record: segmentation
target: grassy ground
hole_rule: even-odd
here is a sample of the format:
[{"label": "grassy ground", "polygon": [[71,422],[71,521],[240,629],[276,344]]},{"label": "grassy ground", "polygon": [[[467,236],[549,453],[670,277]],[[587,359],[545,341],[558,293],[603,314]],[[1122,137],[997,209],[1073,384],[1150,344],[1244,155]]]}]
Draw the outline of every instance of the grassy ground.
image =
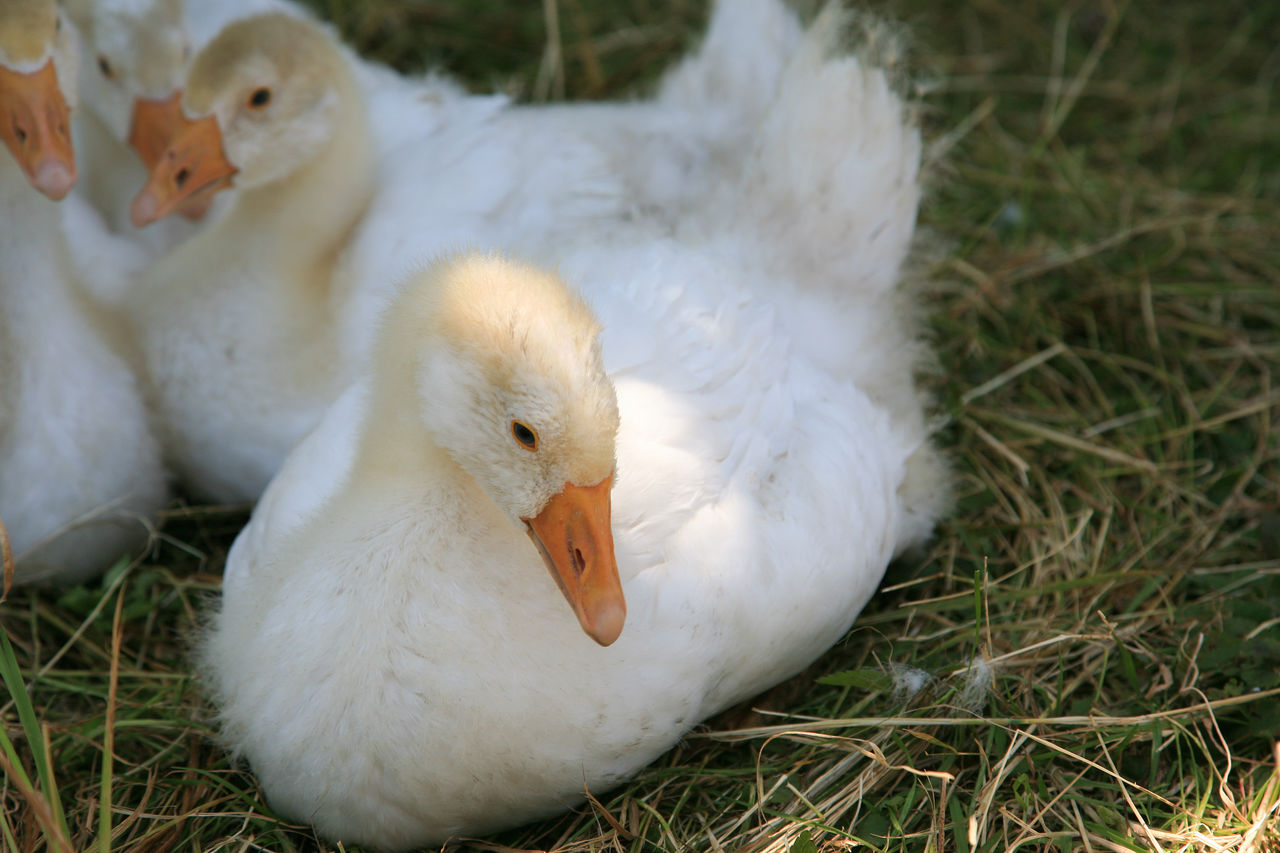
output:
[{"label": "grassy ground", "polygon": [[[1280,3],[974,1],[965,5],[898,0],[880,8],[912,29],[937,177],[923,220],[954,246],[929,295],[941,370],[934,379],[959,479],[959,503],[927,554],[892,567],[885,587],[845,640],[764,714],[719,718],[623,788],[566,817],[508,833],[477,848],[650,851],[1280,851],[1280,391],[1271,382],[1280,357],[1280,49]],[[244,513],[202,508],[173,511],[154,557],[74,591],[13,592],[1,606],[6,685],[27,685],[2,707],[7,736],[0,826],[5,850],[332,850],[304,829],[274,820],[246,771],[231,766],[205,738],[207,715],[182,653],[203,596],[217,591],[221,561]],[[706,12],[695,0],[449,0],[316,0],[364,51],[409,69],[442,62],[480,90],[505,89],[526,98],[602,97],[635,92],[696,37]],[[547,14],[558,20],[559,40],[547,39]]]}]

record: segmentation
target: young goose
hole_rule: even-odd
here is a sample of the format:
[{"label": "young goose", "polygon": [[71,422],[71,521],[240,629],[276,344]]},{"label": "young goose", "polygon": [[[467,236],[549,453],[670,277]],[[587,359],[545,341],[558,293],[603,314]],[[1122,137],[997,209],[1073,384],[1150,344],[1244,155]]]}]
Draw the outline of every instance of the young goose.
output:
[{"label": "young goose", "polygon": [[69,104],[74,104],[74,52],[67,26],[63,27],[53,0],[8,0],[0,10],[0,132],[9,150],[0,152],[0,516],[13,540],[19,582],[83,579],[146,541],[149,515],[165,503],[164,475],[133,376],[112,342],[120,333],[85,305],[81,284],[69,262],[59,209],[35,190],[56,200],[68,194],[76,174],[69,130]]},{"label": "young goose", "polygon": [[559,810],[626,779],[708,715],[797,671],[840,637],[876,586],[898,540],[902,507],[896,493],[908,454],[885,412],[855,388],[829,378],[795,353],[768,308],[741,291],[737,262],[662,242],[579,253],[577,266],[604,327],[555,274],[475,253],[446,260],[413,277],[387,312],[369,368],[293,452],[230,551],[222,604],[201,651],[201,665],[221,714],[226,742],[248,758],[274,807],[342,841],[398,850],[513,825]]},{"label": "young goose", "polygon": [[180,89],[192,53],[185,26],[182,0],[73,0],[66,7],[84,41],[85,62],[81,66],[79,85],[87,108],[78,120],[78,145],[86,168],[81,190],[114,232],[127,228],[129,201],[146,180],[146,170],[160,157],[179,118]]},{"label": "young goose", "polygon": [[129,204],[146,179],[147,169],[158,158],[180,118],[179,90],[192,53],[183,18],[183,0],[71,0],[63,6],[80,33],[86,58],[80,65],[79,83],[86,109],[76,111],[73,129],[83,176],[62,210],[72,257],[95,302],[115,310],[143,270],[155,258],[195,232],[207,211],[208,201],[198,201],[158,227],[141,231],[129,225]]},{"label": "young goose", "polygon": [[148,369],[162,441],[177,473],[198,495],[222,501],[254,501],[292,445],[343,387],[334,355],[330,285],[333,264],[366,206],[372,183],[372,155],[364,106],[345,59],[317,25],[284,15],[266,15],[232,23],[194,59],[183,97],[183,110],[192,120],[173,140],[133,207],[134,222],[144,225],[185,201],[233,181],[239,193],[223,217],[153,265],[128,295],[127,314],[136,325]]},{"label": "young goose", "polygon": [[0,9],[0,108],[0,135],[15,161],[6,161],[12,183],[14,162],[34,188],[56,202],[65,197],[76,181],[77,171],[70,131],[70,113],[75,101],[75,88],[71,83],[77,59],[71,35],[65,32],[55,3],[44,0],[15,0]]}]

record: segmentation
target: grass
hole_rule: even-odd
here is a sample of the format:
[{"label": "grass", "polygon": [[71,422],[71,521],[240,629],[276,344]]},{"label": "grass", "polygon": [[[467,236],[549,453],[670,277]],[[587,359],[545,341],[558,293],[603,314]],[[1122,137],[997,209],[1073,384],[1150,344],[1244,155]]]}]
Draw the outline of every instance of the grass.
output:
[{"label": "grass", "polygon": [[[875,7],[913,31],[935,179],[922,221],[953,248],[932,273],[928,299],[940,370],[932,377],[959,481],[958,502],[927,553],[892,566],[884,587],[846,638],[789,689],[760,698],[758,712],[714,719],[627,785],[566,816],[474,844],[475,850],[762,851],[1280,851],[1280,391],[1271,380],[1280,361],[1280,61],[1277,4],[978,0],[965,6],[898,0]],[[0,838],[6,850],[335,850],[305,829],[275,819],[245,769],[232,766],[206,738],[208,713],[184,658],[185,643],[244,513],[201,507],[173,509],[153,556],[72,591],[13,591],[0,606],[4,683]],[[533,100],[634,94],[695,39],[706,13],[694,0],[474,0],[315,0],[361,50],[406,69],[441,62],[478,90],[502,89]]]}]

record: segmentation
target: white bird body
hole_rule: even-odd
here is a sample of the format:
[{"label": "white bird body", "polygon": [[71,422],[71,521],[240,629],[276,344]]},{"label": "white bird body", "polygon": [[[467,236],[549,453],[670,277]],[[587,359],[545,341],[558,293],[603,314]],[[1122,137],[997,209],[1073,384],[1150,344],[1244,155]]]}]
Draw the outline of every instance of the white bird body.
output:
[{"label": "white bird body", "polygon": [[[341,387],[341,374],[326,339],[327,318],[315,312],[306,292],[312,282],[275,249],[282,244],[280,231],[260,231],[239,222],[234,210],[225,219],[152,266],[126,302],[131,321],[141,330],[140,345],[146,358],[160,437],[174,471],[195,494],[221,502],[250,502],[256,499],[299,437],[312,427]],[[190,269],[209,270],[209,286],[168,289]],[[226,252],[225,245],[236,246],[236,253]],[[280,286],[292,275],[292,286]]]},{"label": "white bird body", "polygon": [[[166,501],[165,477],[138,388],[124,352],[122,332],[93,309],[70,259],[59,208],[33,188],[9,150],[0,149],[0,519],[6,526],[16,558],[18,582],[80,581],[147,541],[151,517]],[[57,48],[50,53],[65,100],[74,103],[73,46],[60,29]],[[12,19],[0,16],[0,60],[15,40],[9,29]],[[54,3],[46,5],[48,38],[54,39]],[[12,121],[7,112],[0,121]]]},{"label": "white bird body", "polygon": [[0,519],[7,527],[18,564],[17,581],[82,580],[146,541],[151,517],[166,501],[165,477],[133,374],[105,331],[105,323],[88,305],[68,260],[57,208],[34,191],[0,151],[0,256],[5,260],[0,271]]},{"label": "white bird body", "polygon": [[[606,159],[606,149],[566,119],[573,111],[561,108],[512,108],[499,98],[461,98],[441,101],[421,111],[419,129],[399,148],[381,156],[376,196],[338,270],[334,288],[340,299],[341,358],[346,364],[361,365],[368,356],[377,318],[407,273],[435,254],[476,246],[508,251],[540,246],[554,252],[585,228],[598,234],[626,216],[638,202]],[[659,112],[637,105],[633,111]],[[620,107],[623,116],[634,108]],[[603,110],[590,110],[597,119]]]},{"label": "white bird body", "polygon": [[896,544],[901,506],[896,493],[908,452],[894,436],[888,415],[853,386],[833,380],[792,354],[770,308],[742,298],[733,280],[706,288],[736,263],[652,244],[579,256],[593,302],[603,321],[604,362],[616,389],[620,416],[612,530],[627,603],[627,623],[618,642],[602,650],[579,629],[526,537],[449,454],[414,433],[415,400],[391,394],[401,405],[388,411],[381,376],[367,377],[344,394],[276,477],[229,557],[222,611],[204,655],[231,744],[248,756],[276,808],[314,823],[329,836],[397,849],[507,826],[560,810],[635,773],[705,716],[796,671],[839,638],[874,590]]},{"label": "white bird body", "polygon": [[303,131],[285,144],[243,107],[241,87],[255,88],[234,57],[200,54],[209,68],[205,78],[225,82],[204,86],[201,96],[223,125],[234,124],[243,130],[235,152],[252,177],[241,185],[224,216],[148,268],[125,302],[146,361],[161,440],[174,470],[195,494],[225,502],[255,501],[297,439],[312,427],[346,382],[337,360],[330,283],[333,265],[364,211],[372,185],[372,146],[363,104],[341,58],[292,41],[293,54],[279,52],[292,33],[322,45],[326,37],[313,28],[294,29],[279,17],[250,20],[230,34],[252,30],[267,41],[257,45],[256,63],[331,63],[320,84],[311,85],[312,75],[301,73],[290,84],[277,68],[267,73],[275,96],[270,109],[286,109]]}]

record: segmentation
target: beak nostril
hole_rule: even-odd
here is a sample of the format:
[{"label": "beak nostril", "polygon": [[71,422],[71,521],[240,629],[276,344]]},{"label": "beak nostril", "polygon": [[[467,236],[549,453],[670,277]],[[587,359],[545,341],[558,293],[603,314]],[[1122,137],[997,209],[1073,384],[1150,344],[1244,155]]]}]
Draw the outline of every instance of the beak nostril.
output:
[{"label": "beak nostril", "polygon": [[15,136],[20,144],[25,144],[28,134],[22,127],[15,125],[14,130]]},{"label": "beak nostril", "polygon": [[176,173],[175,178],[176,185],[179,189],[183,188],[189,179],[190,175],[189,168],[183,167]]},{"label": "beak nostril", "polygon": [[580,549],[575,547],[573,550],[573,564],[576,573],[580,575],[585,571],[585,559]]}]

